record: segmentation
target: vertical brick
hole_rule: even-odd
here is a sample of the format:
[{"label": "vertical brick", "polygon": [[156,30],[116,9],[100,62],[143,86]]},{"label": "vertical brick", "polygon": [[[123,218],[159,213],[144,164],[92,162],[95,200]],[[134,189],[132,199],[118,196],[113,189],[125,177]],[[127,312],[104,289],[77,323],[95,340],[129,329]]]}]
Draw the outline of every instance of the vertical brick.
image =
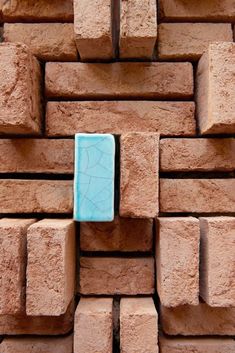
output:
[{"label": "vertical brick", "polygon": [[74,338],[74,353],[92,353],[97,352],[108,353],[112,353],[113,326],[112,317],[112,298],[81,298],[76,310],[75,315]]},{"label": "vertical brick", "polygon": [[127,217],[152,218],[156,216],[158,212],[158,177],[159,171],[158,167],[159,161],[159,134],[143,133],[130,133],[128,134],[123,134],[120,141],[121,165],[120,194],[120,216]]},{"label": "vertical brick", "polygon": [[174,217],[170,218],[158,218],[156,250],[157,284],[157,289],[162,305],[169,307],[173,307],[186,304],[197,305],[199,301],[199,241],[200,237],[199,222],[196,218],[191,217],[177,218]]},{"label": "vertical brick", "polygon": [[74,296],[75,274],[75,235],[74,222],[70,220],[45,219],[31,226],[28,231],[27,238],[28,259],[27,266],[27,279],[26,302],[26,311],[28,315],[39,315],[58,316],[65,313]]}]

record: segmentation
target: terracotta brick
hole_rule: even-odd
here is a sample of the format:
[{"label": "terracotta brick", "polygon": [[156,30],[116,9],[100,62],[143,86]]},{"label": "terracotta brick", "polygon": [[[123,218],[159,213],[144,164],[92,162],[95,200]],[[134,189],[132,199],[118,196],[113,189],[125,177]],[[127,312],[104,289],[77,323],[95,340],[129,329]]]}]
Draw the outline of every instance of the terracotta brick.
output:
[{"label": "terracotta brick", "polygon": [[162,60],[198,60],[203,53],[207,48],[209,43],[216,41],[233,41],[233,36],[231,24],[199,23],[163,23],[159,25],[158,44],[158,57]]},{"label": "terracotta brick", "polygon": [[74,38],[73,24],[65,23],[57,23],[35,24],[20,23],[14,24],[6,23],[4,26],[4,38],[5,42],[19,42],[23,43],[28,46],[33,54],[38,57],[38,59],[46,61],[77,61],[77,51]]},{"label": "terracotta brick", "polygon": [[199,222],[196,218],[190,217],[166,218],[159,218],[157,222],[156,239],[156,259],[157,281],[157,289],[162,305],[169,307],[174,307],[185,304],[196,305],[199,303],[199,245],[200,235]]},{"label": "terracotta brick", "polygon": [[80,225],[80,249],[83,251],[121,251],[126,252],[137,251],[142,252],[152,251],[153,239],[152,233],[153,225],[153,221],[150,219],[133,219],[123,218],[116,216],[114,222],[82,222]]},{"label": "terracotta brick", "polygon": [[33,57],[26,46],[22,44],[2,43],[0,46],[0,74],[1,78],[0,85],[0,133],[21,134],[36,134],[40,133],[41,118],[40,89],[40,83],[41,77],[40,66],[34,55]]},{"label": "terracotta brick", "polygon": [[120,167],[121,171],[120,184],[120,208],[119,212],[122,217],[152,218],[156,217],[158,210],[158,195],[159,189],[158,184],[159,166],[159,135],[151,133],[129,133],[121,135],[120,144]]},{"label": "terracotta brick", "polygon": [[68,220],[44,219],[31,226],[28,231],[27,236],[27,249],[28,253],[27,268],[26,310],[27,315],[41,316],[45,315],[50,316],[58,316],[64,314],[73,298],[74,294],[75,276],[75,230],[74,221]]},{"label": "terracotta brick", "polygon": [[14,139],[4,139],[0,140],[0,173],[51,173],[55,174],[60,173],[69,174],[73,174],[74,164],[74,156],[73,152],[74,148],[74,141],[66,139],[32,139],[26,138],[21,139],[18,138]]},{"label": "terracotta brick", "polygon": [[92,353],[97,352],[108,353],[112,353],[113,335],[113,321],[112,315],[113,307],[112,309],[113,300],[110,298],[81,298],[76,310],[75,315],[74,340],[74,353]]},{"label": "terracotta brick", "polygon": [[106,294],[110,295],[119,294],[135,295],[140,294],[150,294],[154,292],[154,259],[150,257],[134,258],[116,258],[84,257],[80,257],[80,294]]},{"label": "terracotta brick", "polygon": [[235,306],[235,256],[234,258],[235,250],[235,217],[212,217],[210,218],[200,218],[201,234],[201,245],[200,290],[200,295],[207,303],[209,305],[213,307],[226,307]]},{"label": "terracotta brick", "polygon": [[112,32],[111,5],[111,0],[97,0],[93,1],[81,0],[74,0],[74,27],[76,44],[80,55],[81,60],[92,60],[97,59],[106,60],[110,60],[113,55]]},{"label": "terracotta brick", "polygon": [[136,353],[138,349],[138,353],[158,353],[158,315],[152,298],[122,298],[120,305],[120,348],[122,353]]},{"label": "terracotta brick", "polygon": [[160,141],[160,170],[165,172],[172,171],[233,171],[235,168],[235,138],[196,138],[198,139],[180,138],[176,139],[172,138],[167,138]]},{"label": "terracotta brick", "polygon": [[30,180],[8,179],[2,179],[0,182],[0,197],[1,201],[0,208],[0,213],[71,213],[73,206],[73,182],[69,180],[65,181],[59,180]]},{"label": "terracotta brick", "polygon": [[157,35],[157,15],[156,0],[147,0],[143,1],[139,0],[133,0],[129,1],[121,0],[120,7],[120,30],[119,49],[121,58],[134,58],[151,59],[152,57]]},{"label": "terracotta brick", "polygon": [[71,136],[78,132],[107,133],[120,134],[130,132],[158,132],[162,135],[182,135],[191,136],[196,133],[196,122],[194,118],[195,107],[193,102],[177,102],[129,101],[89,101],[87,102],[48,102],[46,116],[46,131],[48,136]]},{"label": "terracotta brick", "polygon": [[201,133],[204,134],[227,133],[231,134],[235,132],[235,114],[234,110],[235,98],[234,83],[233,78],[235,74],[235,43],[211,43],[207,52],[203,54],[199,62],[197,70],[197,77],[196,81],[197,85],[196,91],[197,111],[197,117]]},{"label": "terracotta brick", "polygon": [[199,305],[195,306],[186,305],[173,308],[160,307],[160,316],[162,328],[165,333],[169,335],[182,335],[186,336],[201,335],[235,335],[235,308],[213,308],[209,306],[205,303],[199,303]]},{"label": "terracotta brick", "polygon": [[224,1],[217,0],[209,1],[199,0],[196,2],[192,1],[176,0],[160,0],[160,17],[165,20],[172,21],[187,21],[191,22],[196,21],[202,21],[209,22],[207,21],[220,22],[227,22],[235,20],[235,9],[233,0],[222,0]]},{"label": "terracotta brick", "polygon": [[230,213],[235,212],[235,179],[160,179],[160,212],[175,212],[179,213],[183,212],[192,213],[211,213],[215,212],[220,213]]},{"label": "terracotta brick", "polygon": [[25,299],[25,279],[26,257],[26,236],[27,228],[36,220],[28,219],[1,219],[0,222],[0,315],[7,314],[16,314],[24,311]]},{"label": "terracotta brick", "polygon": [[119,63],[118,62],[109,64],[99,63],[46,63],[46,75],[45,80],[47,97],[52,98],[60,97],[65,98],[118,98],[164,98],[191,98],[193,93],[193,72],[191,63],[149,63],[145,62],[139,63]]}]

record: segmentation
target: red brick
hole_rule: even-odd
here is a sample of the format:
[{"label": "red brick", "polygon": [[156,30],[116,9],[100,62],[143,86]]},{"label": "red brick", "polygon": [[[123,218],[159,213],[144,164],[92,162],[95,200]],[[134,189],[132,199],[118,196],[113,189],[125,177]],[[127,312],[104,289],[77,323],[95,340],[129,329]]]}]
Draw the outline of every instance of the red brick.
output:
[{"label": "red brick", "polygon": [[132,0],[128,1],[122,0],[120,6],[120,30],[119,49],[121,58],[134,58],[151,59],[152,57],[157,35],[157,14],[156,1],[154,0],[140,1],[142,0]]},{"label": "red brick", "polygon": [[162,60],[198,60],[203,53],[207,48],[209,43],[216,41],[233,41],[233,36],[231,24],[199,23],[163,23],[159,25],[158,46],[158,57]]},{"label": "red brick", "polygon": [[113,338],[112,305],[113,300],[110,298],[81,298],[76,310],[75,315],[74,338],[74,353],[92,353],[97,352],[108,353],[112,353]]},{"label": "red brick", "polygon": [[0,222],[0,295],[0,315],[7,314],[16,314],[24,311],[25,299],[25,279],[26,257],[26,236],[27,228],[36,220],[28,219],[1,219]]},{"label": "red brick", "polygon": [[131,295],[144,294],[150,294],[154,292],[154,259],[150,257],[134,258],[116,258],[86,257],[80,257],[80,293],[85,295],[100,294],[106,295],[123,294]]},{"label": "red brick", "polygon": [[196,213],[211,213],[215,212],[220,213],[230,213],[235,212],[235,179],[160,179],[160,212],[174,212],[181,213],[179,212]]},{"label": "red brick", "polygon": [[122,298],[120,306],[120,348],[122,353],[136,353],[138,349],[138,353],[158,353],[158,317],[156,309],[152,298]]},{"label": "red brick", "polygon": [[199,222],[196,218],[188,217],[169,218],[159,218],[158,221],[156,233],[157,238],[156,245],[156,259],[157,281],[157,289],[162,305],[169,307],[174,307],[186,304],[197,305],[199,301],[199,245],[200,235]]},{"label": "red brick", "polygon": [[200,295],[207,303],[209,305],[213,307],[226,307],[235,306],[235,256],[234,258],[235,250],[235,217],[212,217],[210,218],[200,218],[201,234],[201,257],[200,280]]},{"label": "red brick", "polygon": [[47,97],[52,98],[60,97],[67,98],[119,98],[180,98],[191,98],[193,94],[193,72],[191,63],[146,63],[148,62],[136,63],[112,63],[108,64],[96,63],[46,63],[46,75],[45,80]]},{"label": "red brick", "polygon": [[137,251],[141,252],[148,251],[152,251],[153,240],[152,236],[153,222],[151,219],[135,219],[121,218],[116,216],[114,222],[82,222],[80,225],[80,247],[82,251],[121,251],[126,252]]},{"label": "red brick", "polygon": [[32,53],[36,56],[41,60],[48,61],[77,61],[77,51],[74,39],[73,31],[73,24],[59,23],[36,24],[32,24],[22,23],[12,24],[6,23],[4,26],[4,38],[5,42],[19,42],[23,43],[29,47]]},{"label": "red brick", "polygon": [[41,316],[45,315],[50,316],[58,316],[65,313],[74,296],[75,272],[75,229],[74,222],[69,220],[44,219],[31,226],[28,231],[27,236],[27,249],[28,253],[27,268],[26,310],[27,315]]},{"label": "red brick", "polygon": [[22,44],[2,43],[0,46],[0,74],[1,78],[0,85],[0,133],[21,134],[39,134],[41,126],[41,108],[40,87],[41,75],[40,66],[37,60],[30,52],[26,46]]},{"label": "red brick", "polygon": [[1,201],[0,208],[0,213],[71,213],[73,208],[73,182],[69,180],[65,181],[59,180],[30,180],[8,179],[2,179],[0,182],[0,197]]},{"label": "red brick", "polygon": [[162,135],[183,135],[190,136],[196,134],[196,122],[194,118],[194,113],[195,107],[193,102],[177,102],[129,101],[90,101],[86,102],[47,102],[46,125],[46,131],[48,136],[71,136],[78,132],[105,133],[121,134],[131,132],[158,132]]},{"label": "red brick", "polygon": [[4,139],[0,140],[0,173],[53,173],[73,174],[74,164],[74,156],[73,152],[74,148],[74,141],[66,139],[25,139]]}]

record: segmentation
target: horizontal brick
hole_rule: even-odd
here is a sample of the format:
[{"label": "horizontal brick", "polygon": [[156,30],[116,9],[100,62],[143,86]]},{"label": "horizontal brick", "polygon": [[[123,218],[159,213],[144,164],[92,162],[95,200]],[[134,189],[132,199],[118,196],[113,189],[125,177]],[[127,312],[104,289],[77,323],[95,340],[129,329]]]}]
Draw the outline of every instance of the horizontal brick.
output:
[{"label": "horizontal brick", "polygon": [[116,216],[114,222],[82,222],[80,225],[80,249],[83,251],[114,251],[133,252],[137,251],[141,252],[148,251],[152,251],[153,237],[152,235],[153,223],[152,219],[135,219],[121,218]]},{"label": "horizontal brick", "polygon": [[112,258],[80,257],[80,294],[94,294],[96,295],[105,294],[111,295],[118,294],[136,295],[139,294],[150,294],[154,292],[154,259],[150,257],[142,258]]},{"label": "horizontal brick", "polygon": [[89,101],[87,102],[48,102],[46,114],[46,132],[48,136],[71,136],[78,132],[97,133],[107,133],[120,134],[130,132],[158,132],[162,135],[182,135],[190,136],[196,134],[196,122],[194,116],[195,107],[193,102],[176,102],[128,101],[116,101],[112,102],[108,101]]},{"label": "horizontal brick", "polygon": [[235,212],[235,179],[160,179],[160,212],[174,212],[181,213],[179,212],[196,213],[211,213],[215,212],[220,213],[230,213]]},{"label": "horizontal brick", "polygon": [[108,64],[80,63],[47,63],[45,81],[47,97],[52,98],[94,98],[143,98],[191,98],[193,94],[193,71],[191,63],[143,63],[112,63]]},{"label": "horizontal brick", "polygon": [[[235,275],[234,271],[235,267],[235,217],[211,217],[209,218],[200,218],[201,234],[201,245],[200,278],[200,295],[207,303],[209,305],[213,307],[228,307],[235,306]],[[235,188],[234,187],[233,193],[234,195]]]},{"label": "horizontal brick", "polygon": [[235,308],[213,308],[204,303],[200,303],[199,305],[195,306],[186,305],[173,308],[160,307],[160,317],[162,328],[165,333],[169,335],[182,335],[186,336],[203,335],[235,335]]},{"label": "horizontal brick", "polygon": [[167,138],[160,141],[160,169],[165,172],[172,171],[233,171],[235,168],[235,160],[234,156],[235,152],[235,138],[218,138],[220,139],[212,138],[200,138],[194,139],[180,138],[176,139],[172,138]]},{"label": "horizontal brick", "polygon": [[0,173],[55,173],[72,174],[74,167],[74,157],[73,153],[74,147],[74,141],[66,139],[67,140],[37,139],[21,139],[17,138],[15,139],[4,139],[0,140]]},{"label": "horizontal brick", "polygon": [[158,57],[162,60],[198,60],[200,57],[207,48],[208,44],[214,41],[233,41],[233,36],[231,24],[199,23],[161,23],[158,28]]},{"label": "horizontal brick", "polygon": [[0,182],[0,197],[1,201],[0,208],[0,213],[71,213],[73,206],[73,182],[69,180],[65,181],[57,180],[28,180],[6,179],[2,179]]},{"label": "horizontal brick", "polygon": [[36,24],[19,23],[15,24],[6,23],[4,26],[4,38],[5,42],[19,42],[23,43],[29,47],[32,53],[36,56],[41,60],[48,61],[77,61],[77,51],[74,39],[73,30],[73,24],[58,23]]},{"label": "horizontal brick", "polygon": [[112,315],[113,307],[112,309],[113,300],[110,298],[81,298],[77,307],[75,314],[74,339],[74,353],[92,353],[97,352],[108,353],[112,353],[113,339],[113,319]]}]

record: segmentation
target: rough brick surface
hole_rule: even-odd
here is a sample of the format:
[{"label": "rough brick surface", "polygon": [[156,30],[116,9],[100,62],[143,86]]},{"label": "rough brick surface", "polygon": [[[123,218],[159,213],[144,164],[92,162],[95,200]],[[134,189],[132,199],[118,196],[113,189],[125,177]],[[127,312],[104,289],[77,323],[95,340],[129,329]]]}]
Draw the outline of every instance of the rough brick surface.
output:
[{"label": "rough brick surface", "polygon": [[218,43],[211,43],[206,53],[204,53],[199,62],[197,72],[197,77],[196,81],[197,85],[196,93],[197,109],[197,116],[201,134],[228,133],[230,134],[235,133],[235,114],[234,110],[235,100],[234,79],[235,71],[235,43]]},{"label": "rough brick surface", "polygon": [[4,38],[5,42],[19,42],[23,43],[29,47],[32,53],[36,56],[41,60],[48,61],[77,61],[77,51],[74,39],[73,24],[60,23],[34,24],[30,24],[22,23],[12,24],[6,23],[4,26]]},{"label": "rough brick surface", "polygon": [[214,138],[201,138],[193,139],[181,138],[177,139],[169,138],[160,140],[160,169],[165,172],[168,171],[233,171],[235,168],[235,138],[218,139]]},{"label": "rough brick surface", "polygon": [[0,315],[7,314],[16,314],[24,311],[25,299],[25,279],[26,257],[26,236],[27,228],[35,221],[31,219],[1,219],[0,222]]},{"label": "rough brick surface", "polygon": [[27,236],[27,249],[28,253],[27,268],[26,310],[27,314],[38,316],[44,315],[53,316],[58,316],[64,314],[73,298],[74,294],[75,278],[75,228],[73,220],[66,220],[46,219],[36,223],[29,228]]},{"label": "rough brick surface", "polygon": [[157,281],[157,289],[162,305],[169,307],[173,307],[186,304],[197,305],[199,300],[199,244],[200,236],[199,221],[195,218],[191,217],[177,218],[171,217],[173,218],[158,218],[156,234],[157,238],[156,245],[156,259]]},{"label": "rough brick surface", "polygon": [[74,353],[92,353],[97,352],[108,353],[112,353],[113,335],[113,329],[112,306],[113,302],[111,298],[81,298],[76,310],[75,315],[74,340]]},{"label": "rough brick surface", "polygon": [[47,63],[45,80],[46,88],[46,95],[50,98],[56,97],[71,98],[112,98],[116,97],[123,98],[179,98],[188,98],[192,97],[193,91],[193,72],[191,63],[146,63],[113,63],[109,64],[73,63]]},{"label": "rough brick surface", "polygon": [[193,102],[176,102],[128,101],[116,101],[112,102],[106,101],[92,101],[88,102],[47,102],[46,125],[46,131],[48,136],[71,136],[77,132],[100,133],[107,133],[120,134],[130,132],[158,132],[162,135],[186,135],[190,136],[196,134],[196,126],[194,116],[195,107]]},{"label": "rough brick surface", "polygon": [[214,41],[233,41],[233,36],[231,24],[197,23],[163,23],[159,25],[158,48],[158,57],[162,60],[198,60],[208,46],[208,44]]},{"label": "rough brick surface", "polygon": [[162,328],[165,333],[169,335],[183,335],[187,336],[200,335],[235,335],[235,308],[213,308],[204,303],[200,303],[199,305],[195,306],[186,305],[173,308],[160,307],[160,315]]},{"label": "rough brick surface", "polygon": [[74,0],[74,28],[76,44],[81,58],[83,60],[95,60],[93,59],[110,60],[112,57],[113,46],[112,43],[112,30],[111,7],[111,0],[97,0],[93,1],[81,0]]},{"label": "rough brick surface", "polygon": [[37,60],[32,55],[26,46],[22,44],[2,43],[0,46],[0,74],[1,78],[0,85],[0,133],[21,134],[37,134],[40,132],[41,124],[40,84],[41,76],[40,66]]},{"label": "rough brick surface", "polygon": [[80,257],[80,294],[106,294],[110,295],[117,294],[125,294],[129,295],[144,294],[150,294],[154,292],[154,259],[150,257],[142,258],[116,258]]},{"label": "rough brick surface", "polygon": [[141,252],[148,251],[152,251],[153,240],[152,235],[153,221],[150,219],[133,219],[123,218],[116,216],[114,222],[82,222],[80,225],[80,247],[82,251],[121,251],[126,252],[137,251]]},{"label": "rough brick surface", "polygon": [[128,1],[122,0],[120,4],[120,30],[119,49],[121,58],[134,58],[151,59],[153,52],[156,40],[157,34],[157,15],[156,0],[147,0],[143,1],[139,0],[134,0]]},{"label": "rough brick surface", "polygon": [[235,250],[235,217],[212,217],[210,218],[200,218],[201,232],[201,260],[200,295],[210,306],[221,307],[235,306],[235,256],[234,258]]},{"label": "rough brick surface", "polygon": [[41,212],[50,213],[71,213],[73,208],[72,201],[73,197],[72,190],[73,182],[69,180],[65,181],[45,180],[26,180],[2,179],[0,182],[0,197],[1,201],[0,208],[0,213],[43,213]]},{"label": "rough brick surface", "polygon": [[158,317],[156,309],[152,298],[122,298],[120,306],[120,348],[122,353],[136,353],[137,351],[140,353],[158,353]]},{"label": "rough brick surface", "polygon": [[0,140],[0,173],[62,173],[66,174],[73,173],[74,165],[74,156],[73,152],[74,146],[74,141],[66,139],[55,140],[49,139],[4,139]]},{"label": "rough brick surface", "polygon": [[230,213],[235,212],[235,179],[160,179],[160,211],[163,212],[211,213],[215,212],[222,213]]}]

